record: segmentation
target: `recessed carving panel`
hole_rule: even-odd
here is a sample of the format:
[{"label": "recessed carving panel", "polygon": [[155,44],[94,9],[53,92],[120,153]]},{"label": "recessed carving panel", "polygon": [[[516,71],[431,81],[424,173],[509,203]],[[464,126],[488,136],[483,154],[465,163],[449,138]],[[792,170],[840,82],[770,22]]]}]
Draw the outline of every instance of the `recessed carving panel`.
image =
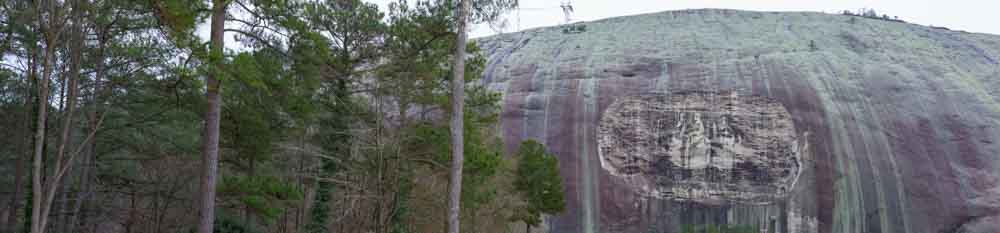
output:
[{"label": "recessed carving panel", "polygon": [[646,94],[623,97],[611,104],[602,116],[598,131],[598,138],[601,166],[613,175],[624,178],[640,192],[654,197],[711,204],[734,202],[752,204],[767,204],[784,197],[794,184],[801,168],[800,155],[794,126],[788,111],[779,103],[764,97],[739,95],[735,92],[690,92],[666,94]]}]

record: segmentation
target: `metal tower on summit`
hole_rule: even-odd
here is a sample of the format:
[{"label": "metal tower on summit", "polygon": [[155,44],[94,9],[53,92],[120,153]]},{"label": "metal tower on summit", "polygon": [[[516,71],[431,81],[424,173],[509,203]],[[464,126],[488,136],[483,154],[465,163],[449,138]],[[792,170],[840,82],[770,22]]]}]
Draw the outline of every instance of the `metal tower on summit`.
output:
[{"label": "metal tower on summit", "polygon": [[571,1],[564,1],[560,6],[562,9],[564,13],[565,17],[565,24],[569,24],[571,21],[571,15],[573,11],[573,7]]}]

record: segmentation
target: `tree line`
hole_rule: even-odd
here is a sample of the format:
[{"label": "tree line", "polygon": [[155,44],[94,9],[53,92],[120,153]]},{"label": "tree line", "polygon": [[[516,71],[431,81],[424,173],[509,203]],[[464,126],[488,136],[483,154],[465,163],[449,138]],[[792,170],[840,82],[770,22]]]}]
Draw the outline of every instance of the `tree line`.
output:
[{"label": "tree line", "polygon": [[473,41],[467,43],[466,25],[494,21],[518,4],[516,0],[397,0],[384,9],[360,0],[297,1],[293,0],[16,0],[0,2],[0,141],[0,202],[0,233],[95,232],[511,232],[516,221],[529,229],[542,223],[541,215],[562,212],[564,202],[557,161],[539,142],[525,141],[518,151],[504,151],[498,131],[499,96],[478,83],[487,60]]}]

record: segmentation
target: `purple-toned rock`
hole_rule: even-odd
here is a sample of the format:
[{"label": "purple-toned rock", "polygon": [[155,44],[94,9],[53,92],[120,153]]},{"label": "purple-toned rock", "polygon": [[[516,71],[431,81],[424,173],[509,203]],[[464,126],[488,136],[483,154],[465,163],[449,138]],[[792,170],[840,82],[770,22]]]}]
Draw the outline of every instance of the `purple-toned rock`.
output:
[{"label": "purple-toned rock", "polygon": [[544,143],[559,159],[567,200],[567,212],[546,218],[547,232],[766,232],[877,233],[1000,232],[1000,54],[1000,36],[952,31],[893,21],[809,12],[774,13],[708,9],[667,12],[625,17],[506,34],[477,40],[489,57],[483,84],[503,94],[502,132],[507,151],[516,151],[521,140],[534,139]]}]

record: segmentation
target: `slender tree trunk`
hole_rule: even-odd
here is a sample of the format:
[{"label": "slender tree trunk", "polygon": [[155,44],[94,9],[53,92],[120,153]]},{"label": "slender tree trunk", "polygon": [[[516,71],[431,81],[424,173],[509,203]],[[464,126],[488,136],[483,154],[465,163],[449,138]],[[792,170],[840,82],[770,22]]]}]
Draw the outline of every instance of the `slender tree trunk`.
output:
[{"label": "slender tree trunk", "polygon": [[464,159],[464,143],[463,139],[464,125],[463,121],[464,99],[465,51],[467,35],[466,31],[467,17],[470,7],[469,0],[461,0],[457,18],[457,31],[458,35],[454,54],[453,77],[451,85],[453,89],[452,96],[452,116],[451,123],[452,155],[453,157],[450,178],[450,182],[448,228],[449,233],[460,233],[460,207],[462,180],[462,175]]},{"label": "slender tree trunk", "polygon": [[[98,118],[103,102],[104,86],[101,79],[104,77],[104,50],[106,46],[106,30],[100,30],[97,32],[98,42],[94,57],[95,63],[95,73],[93,87],[91,93],[90,101],[93,106],[88,115],[89,129],[96,133],[92,139],[87,141],[86,155],[83,159],[83,165],[82,169],[80,191],[77,197],[77,201],[74,207],[73,213],[77,213],[70,221],[67,233],[75,233],[81,219],[83,219],[85,224],[87,223],[87,210],[85,203],[92,199],[95,194],[91,182],[93,178],[92,172],[95,168],[95,158],[97,153],[96,136],[98,129]],[[88,230],[84,227],[84,231]]]},{"label": "slender tree trunk", "polygon": [[42,65],[43,71],[39,81],[38,94],[38,103],[37,122],[35,136],[35,144],[33,160],[33,170],[32,175],[33,183],[32,190],[33,194],[32,203],[32,218],[31,233],[44,233],[44,217],[42,209],[44,199],[42,182],[43,170],[43,157],[45,145],[46,123],[48,108],[49,82],[53,71],[56,41],[57,39],[54,32],[48,31],[44,31],[46,44]]},{"label": "slender tree trunk", "polygon": [[[43,196],[36,197],[42,201],[40,217],[37,223],[39,227],[39,233],[43,233],[61,180],[73,164],[73,159],[78,152],[73,152],[66,158],[67,146],[71,145],[72,139],[71,135],[78,91],[78,82],[80,73],[82,50],[84,45],[83,40],[83,27],[79,23],[82,18],[83,0],[77,0],[73,5],[73,15],[72,19],[76,21],[73,34],[72,39],[69,76],[65,78],[67,83],[63,88],[65,93],[67,93],[64,111],[65,113],[61,130],[60,140],[51,177],[49,177],[42,187],[47,189],[47,193]],[[51,70],[55,65],[53,62],[44,68],[49,69],[47,76],[51,76]],[[53,41],[58,40],[58,33],[52,33],[54,34],[49,40]],[[53,48],[53,42],[49,42],[49,48]]]},{"label": "slender tree trunk", "polygon": [[56,110],[56,112],[65,112],[66,102],[66,76],[64,75],[59,75],[57,85],[52,85],[50,88],[57,90],[58,90],[58,94],[59,98],[58,103],[58,108],[54,110]]},{"label": "slender tree trunk", "polygon": [[54,229],[52,232],[58,233],[62,233],[67,232],[68,224],[67,220],[70,214],[73,214],[68,211],[72,187],[72,182],[66,182],[62,189],[62,201],[58,202],[59,206],[58,206],[56,211],[57,217],[54,223]]},{"label": "slender tree trunk", "polygon": [[129,205],[128,216],[125,222],[124,227],[126,233],[133,233],[133,228],[136,222],[136,211],[137,213],[136,204],[136,200],[135,196],[136,192],[133,187],[129,194]]},{"label": "slender tree trunk", "polygon": [[[26,161],[25,160],[26,155],[19,152],[16,154],[17,158],[15,164],[14,184],[12,196],[9,205],[8,213],[6,221],[3,225],[2,233],[14,233],[17,220],[17,212],[20,207],[21,199],[21,195],[24,190],[24,181]],[[28,149],[31,140],[23,139],[29,143],[24,143],[25,146],[20,148]],[[31,103],[29,101],[25,103]],[[25,112],[31,112],[30,110]]]},{"label": "slender tree trunk", "polygon": [[[253,218],[251,211],[251,206],[248,204],[244,204],[242,212],[244,224],[252,224]],[[250,176],[254,176],[256,174],[255,167],[255,160],[251,158],[248,162],[248,171],[246,174]]]},{"label": "slender tree trunk", "polygon": [[38,98],[38,102],[39,108],[37,112],[37,122],[35,136],[35,144],[33,160],[33,170],[32,175],[33,183],[32,190],[33,194],[32,205],[32,233],[42,233],[42,228],[38,226],[41,218],[42,192],[43,153],[44,149],[45,130],[48,106],[48,93],[49,79],[51,72],[50,62],[52,58],[53,49],[50,44],[46,51],[43,75],[39,83]]},{"label": "slender tree trunk", "polygon": [[[79,213],[79,208],[74,208],[82,202],[81,198],[84,182],[86,179],[86,159],[82,161],[76,162],[76,160],[67,161],[66,166],[70,167],[69,173],[75,171],[78,182],[67,181],[63,187],[61,207],[58,212],[59,216],[57,224],[59,224],[59,232],[69,233],[73,232],[73,225]],[[69,145],[72,145],[73,137],[73,123],[74,111],[76,108],[76,100],[79,95],[80,70],[84,43],[83,40],[82,18],[78,15],[75,19],[77,20],[71,53],[71,64],[69,81],[70,85],[68,90],[71,94],[67,103],[69,111],[65,117],[63,126],[64,138],[59,148],[64,148]],[[72,169],[74,163],[78,163],[82,166],[81,170]],[[87,142],[82,142],[84,146],[89,145]]]},{"label": "slender tree trunk", "polygon": [[[21,143],[18,148],[17,157],[15,164],[14,184],[12,196],[9,207],[6,223],[2,224],[0,232],[5,233],[14,233],[16,229],[17,217],[17,212],[20,207],[21,199],[21,195],[24,191],[24,182],[26,159],[29,155],[32,141],[30,137],[31,128],[30,123],[32,118],[31,114],[33,111],[32,103],[33,95],[30,94],[32,85],[26,85],[22,94],[24,98],[24,108],[22,112],[22,119],[21,124],[24,130],[20,131],[26,134],[22,138]],[[32,84],[31,76],[29,73],[28,82]]]},{"label": "slender tree trunk", "polygon": [[[66,223],[67,225],[65,232],[68,233],[75,233],[80,219],[85,218],[85,213],[82,208],[84,203],[90,194],[90,174],[93,164],[92,158],[93,156],[93,143],[89,142],[84,142],[87,143],[86,155],[81,162],[81,165],[79,177],[79,188],[75,196],[75,201],[70,212],[73,214]],[[96,130],[96,118],[89,116],[92,119],[90,124],[93,130]]]},{"label": "slender tree trunk", "polygon": [[[39,94],[40,86],[40,80],[38,72],[38,63],[41,58],[39,50],[30,48],[27,48],[29,56],[28,63],[28,74],[31,90],[35,90],[31,97],[32,101],[30,124],[35,124],[29,129],[31,130],[32,138],[28,140],[31,144],[31,150],[27,156],[32,158],[32,165],[34,167],[33,159],[36,152],[33,147],[39,142],[35,141],[35,131],[37,131],[38,121],[38,111],[43,105],[39,104],[40,100]],[[26,193],[24,200],[25,206],[23,214],[25,219],[22,223],[22,233],[25,229],[29,231],[34,229],[34,226],[32,222],[33,218],[34,190],[33,185],[34,177],[32,172],[34,169],[32,166],[32,170],[27,174],[32,176],[32,182],[27,182],[28,188],[32,191]]]},{"label": "slender tree trunk", "polygon": [[161,219],[160,217],[162,213],[166,211],[167,207],[161,207],[162,194],[158,191],[154,193],[152,204],[153,218],[153,224],[148,224],[153,229],[145,232],[160,233]]},{"label": "slender tree trunk", "polygon": [[[293,232],[303,232],[303,228],[306,224],[306,222],[309,217],[309,210],[311,210],[315,192],[313,187],[316,182],[309,182],[310,179],[306,179],[304,175],[299,175],[297,178],[299,184],[302,184],[302,188],[303,198],[299,207],[296,212],[294,222],[292,229]],[[306,163],[313,164],[314,160],[312,156],[305,156],[304,152],[300,151],[299,156],[297,174],[309,174],[314,176],[319,177],[315,170],[306,168]],[[300,148],[306,148],[305,138],[312,136],[309,127],[305,127],[298,143]]]},{"label": "slender tree trunk", "polygon": [[[93,158],[93,139],[87,142],[86,143],[85,156],[80,163],[81,165],[78,178],[79,182],[79,188],[75,196],[75,201],[69,213],[74,213],[65,223],[67,224],[65,232],[70,233],[76,232],[76,228],[81,218],[85,218],[85,214],[83,211],[83,206],[90,194],[90,171],[93,165],[92,156]],[[93,112],[88,114],[88,124],[92,130],[96,130],[96,117]]]},{"label": "slender tree trunk", "polygon": [[214,203],[216,195],[216,187],[218,175],[220,114],[222,101],[221,97],[220,72],[222,68],[219,64],[222,57],[224,46],[224,28],[227,0],[213,0],[213,6],[211,20],[211,39],[210,44],[212,65],[216,65],[216,69],[206,77],[207,87],[206,91],[207,109],[204,116],[204,128],[202,144],[203,169],[201,182],[200,213],[201,213],[198,233],[212,233],[215,216],[215,208]]},{"label": "slender tree trunk", "polygon": [[[5,208],[1,214],[0,212],[0,232],[6,232],[8,227],[9,227],[13,225],[8,223],[8,218],[10,215],[14,210],[6,209]],[[8,205],[9,209],[12,205]]]},{"label": "slender tree trunk", "polygon": [[89,154],[81,163],[82,165],[80,175],[80,181],[79,188],[74,205],[70,212],[73,214],[67,223],[66,233],[75,233],[80,218],[85,218],[85,214],[82,210],[83,203],[85,202],[86,198],[89,194],[90,180],[89,176],[92,164],[90,158]]}]

